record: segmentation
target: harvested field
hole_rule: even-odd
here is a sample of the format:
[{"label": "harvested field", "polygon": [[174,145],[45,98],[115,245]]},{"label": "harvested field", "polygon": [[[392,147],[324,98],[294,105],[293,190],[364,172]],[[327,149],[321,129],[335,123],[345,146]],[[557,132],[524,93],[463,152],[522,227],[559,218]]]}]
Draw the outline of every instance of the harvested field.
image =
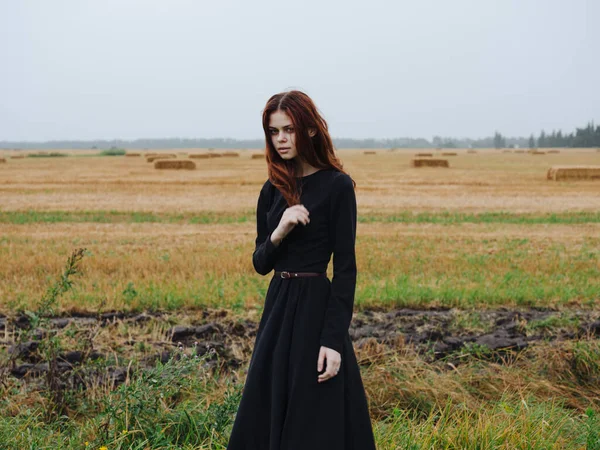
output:
[{"label": "harvested field", "polygon": [[188,155],[190,159],[209,159],[210,157],[210,155],[205,153],[201,154],[190,154]]},{"label": "harvested field", "polygon": [[517,154],[524,154],[526,153],[525,150],[515,150],[514,153]]},{"label": "harvested field", "polygon": [[415,156],[418,157],[433,157],[433,153],[416,153]]},{"label": "harvested field", "polygon": [[476,150],[470,149],[466,151],[468,152],[466,153],[471,154],[477,154],[478,152]]},{"label": "harvested field", "polygon": [[6,159],[4,158],[0,158],[0,163],[6,163]]},{"label": "harvested field", "polygon": [[531,151],[530,154],[535,155],[544,155],[547,153],[544,151]]},{"label": "harvested field", "polygon": [[[0,262],[0,307],[0,405],[5,413],[0,420],[0,442],[15,442],[15,448],[81,448],[87,440],[92,448],[162,447],[165,431],[189,422],[217,437],[193,448],[224,448],[248,365],[271,277],[257,275],[250,262],[256,235],[255,201],[267,175],[267,164],[246,158],[214,159],[192,170],[149,170],[143,158],[105,158],[81,151],[89,157],[27,159],[0,169]],[[547,183],[548,160],[482,150],[480,157],[455,158],[451,170],[415,170],[409,165],[418,149],[378,152],[378,158],[363,158],[363,149],[338,151],[345,168],[355,180],[358,211],[356,254],[358,271],[355,312],[349,331],[368,395],[378,448],[446,448],[431,440],[446,437],[447,448],[470,448],[501,435],[503,448],[561,449],[584,448],[597,428],[589,411],[600,411],[600,339],[600,198],[597,184],[578,179],[563,183]],[[33,314],[53,281],[60,279],[67,257],[78,247],[87,247],[79,272],[71,278],[74,287],[62,295],[50,314]],[[55,380],[68,402],[64,414],[75,426],[52,425],[42,419],[51,399],[44,388],[55,367]],[[597,152],[569,150],[549,157],[556,166],[592,166],[598,163]],[[46,336],[52,336],[57,350],[49,357]],[[128,424],[122,410],[136,415]],[[93,440],[108,433],[114,441]],[[145,441],[155,431],[156,441]],[[333,278],[331,261],[326,272]]]},{"label": "harvested field", "polygon": [[445,159],[424,159],[414,158],[411,162],[412,167],[445,167],[445,168],[449,167],[449,162]]},{"label": "harvested field", "polygon": [[252,154],[251,159],[264,159],[266,158],[265,154]]},{"label": "harvested field", "polygon": [[555,181],[570,180],[593,180],[600,181],[600,166],[552,166],[547,172],[547,179]]},{"label": "harvested field", "polygon": [[376,152],[374,151],[363,151],[363,154],[368,155],[376,155]]},{"label": "harvested field", "polygon": [[173,154],[156,154],[158,155],[151,156],[146,158],[146,161],[150,163],[151,163],[157,160],[158,159],[172,159],[177,158],[177,155]]},{"label": "harvested field", "polygon": [[210,159],[211,158],[219,158],[223,156],[221,153],[208,153]]},{"label": "harvested field", "polygon": [[221,155],[224,157],[238,157],[240,156],[239,153],[235,152],[225,152]]},{"label": "harvested field", "polygon": [[23,155],[13,155],[9,157],[12,159],[23,159],[26,157]]},{"label": "harvested field", "polygon": [[188,170],[192,170],[196,169],[196,165],[193,161],[187,160],[179,160],[175,161],[165,160],[159,160],[154,162],[154,169],[172,169],[181,170],[179,169]]},{"label": "harvested field", "polygon": [[128,157],[139,157],[142,155],[139,153],[126,153],[125,156]]},{"label": "harvested field", "polygon": [[504,149],[506,150],[502,150],[502,153],[512,153],[512,150]]},{"label": "harvested field", "polygon": [[441,155],[444,156],[456,156],[459,155],[455,152],[442,152]]},{"label": "harvested field", "polygon": [[558,150],[548,150],[547,153],[550,154],[558,154],[561,152]]}]

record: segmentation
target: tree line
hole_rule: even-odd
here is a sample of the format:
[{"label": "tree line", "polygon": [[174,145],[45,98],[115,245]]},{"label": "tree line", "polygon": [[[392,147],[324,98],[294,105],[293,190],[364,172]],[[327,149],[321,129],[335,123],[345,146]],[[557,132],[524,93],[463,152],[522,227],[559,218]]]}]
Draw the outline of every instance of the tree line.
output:
[{"label": "tree line", "polygon": [[[595,126],[591,121],[585,128],[578,128],[569,134],[563,134],[561,130],[548,133],[542,130],[537,138],[532,134],[529,138],[523,137],[505,137],[498,131],[492,136],[480,139],[454,138],[434,136],[431,141],[424,138],[360,139],[340,138],[333,138],[335,148],[430,148],[434,147],[447,148],[467,148],[544,147],[600,147],[600,126]],[[59,140],[40,142],[18,141],[0,141],[0,149],[39,149],[43,148],[54,149],[84,149],[101,150],[115,148],[143,149],[186,148],[264,148],[264,139],[199,138],[162,138],[164,139],[106,140]]]}]

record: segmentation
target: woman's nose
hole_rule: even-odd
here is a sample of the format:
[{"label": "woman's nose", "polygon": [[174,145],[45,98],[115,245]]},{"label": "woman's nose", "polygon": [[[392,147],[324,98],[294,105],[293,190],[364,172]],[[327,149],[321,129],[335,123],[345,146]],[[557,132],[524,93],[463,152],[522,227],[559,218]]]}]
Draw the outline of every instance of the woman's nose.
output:
[{"label": "woman's nose", "polygon": [[285,134],[283,133],[279,133],[277,139],[278,141],[282,142],[286,140]]}]

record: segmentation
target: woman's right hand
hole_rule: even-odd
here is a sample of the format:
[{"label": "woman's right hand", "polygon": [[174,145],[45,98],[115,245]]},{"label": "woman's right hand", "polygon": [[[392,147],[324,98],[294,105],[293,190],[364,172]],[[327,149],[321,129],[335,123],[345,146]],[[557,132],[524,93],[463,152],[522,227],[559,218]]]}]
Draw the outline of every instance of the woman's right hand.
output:
[{"label": "woman's right hand", "polygon": [[309,213],[307,209],[303,205],[299,204],[300,205],[294,205],[286,209],[283,214],[279,224],[272,234],[273,238],[279,241],[288,235],[293,230],[296,225],[301,224],[306,225],[310,222]]}]

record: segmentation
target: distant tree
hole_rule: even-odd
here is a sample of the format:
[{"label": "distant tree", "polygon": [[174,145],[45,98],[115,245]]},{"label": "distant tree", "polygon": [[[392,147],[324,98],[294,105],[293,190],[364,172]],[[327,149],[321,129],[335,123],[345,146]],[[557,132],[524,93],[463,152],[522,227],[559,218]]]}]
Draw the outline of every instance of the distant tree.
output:
[{"label": "distant tree", "polygon": [[506,147],[506,140],[500,133],[496,131],[493,138],[494,146],[497,149]]},{"label": "distant tree", "polygon": [[548,146],[547,142],[547,138],[544,130],[542,130],[538,139],[538,147],[543,148]]},{"label": "distant tree", "polygon": [[529,138],[528,144],[529,148],[535,148],[536,144],[534,135],[532,134]]}]

